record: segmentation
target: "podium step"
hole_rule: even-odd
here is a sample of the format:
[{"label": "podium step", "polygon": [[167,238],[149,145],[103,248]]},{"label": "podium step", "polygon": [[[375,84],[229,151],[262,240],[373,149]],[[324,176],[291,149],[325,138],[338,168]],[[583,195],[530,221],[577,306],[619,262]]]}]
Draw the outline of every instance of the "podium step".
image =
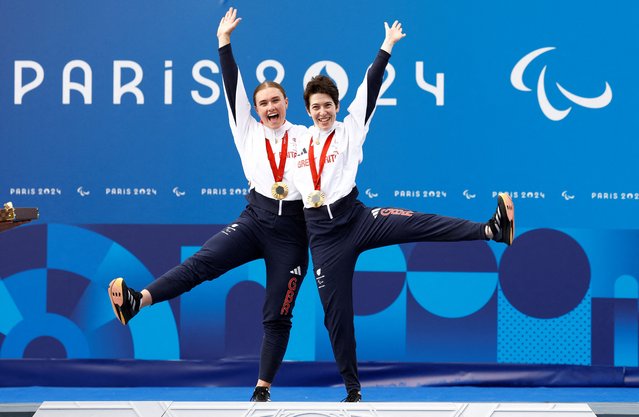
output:
[{"label": "podium step", "polygon": [[396,402],[345,403],[323,402],[276,402],[262,403],[240,402],[182,402],[160,401],[114,401],[110,402],[43,402],[35,413],[35,417],[258,417],[483,417],[597,417],[586,403],[480,403],[412,402],[408,403]]}]

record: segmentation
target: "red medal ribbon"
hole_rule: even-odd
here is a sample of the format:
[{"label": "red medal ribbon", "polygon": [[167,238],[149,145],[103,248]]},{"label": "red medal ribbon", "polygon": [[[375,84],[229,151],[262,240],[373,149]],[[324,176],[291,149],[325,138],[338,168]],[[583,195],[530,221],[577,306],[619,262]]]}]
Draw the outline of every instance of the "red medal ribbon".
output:
[{"label": "red medal ribbon", "polygon": [[313,140],[312,136],[309,146],[309,163],[311,171],[312,178],[315,190],[320,190],[321,180],[321,176],[324,166],[327,152],[332,140],[335,133],[334,129],[327,138],[322,150],[320,157],[319,168],[319,172],[317,169],[315,164],[314,151]]},{"label": "red medal ribbon", "polygon": [[275,157],[269,140],[265,138],[266,144],[267,155],[270,163],[275,182],[280,182],[283,178],[287,155],[288,135],[288,131],[286,131],[284,136],[282,140],[282,145],[280,154],[280,158],[279,167],[275,164]]}]

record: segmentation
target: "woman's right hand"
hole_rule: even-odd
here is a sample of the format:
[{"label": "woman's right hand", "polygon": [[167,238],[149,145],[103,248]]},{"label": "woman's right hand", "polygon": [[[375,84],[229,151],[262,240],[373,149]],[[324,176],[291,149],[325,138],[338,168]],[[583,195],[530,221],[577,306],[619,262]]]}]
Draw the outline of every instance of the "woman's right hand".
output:
[{"label": "woman's right hand", "polygon": [[242,19],[237,17],[237,9],[230,7],[226,14],[222,18],[218,26],[217,35],[219,43],[219,47],[225,46],[230,43],[230,36],[233,31],[237,26]]}]

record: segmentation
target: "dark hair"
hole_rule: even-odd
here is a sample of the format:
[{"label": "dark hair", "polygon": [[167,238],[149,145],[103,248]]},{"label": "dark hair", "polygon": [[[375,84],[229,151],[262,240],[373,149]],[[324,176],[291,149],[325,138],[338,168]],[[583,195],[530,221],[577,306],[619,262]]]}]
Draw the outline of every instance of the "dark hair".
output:
[{"label": "dark hair", "polygon": [[274,81],[265,81],[261,83],[255,88],[253,95],[253,102],[255,106],[256,104],[256,96],[258,92],[264,89],[269,88],[271,87],[276,88],[282,92],[284,98],[288,98],[287,97],[286,93],[283,87],[278,83]]},{"label": "dark hair", "polygon": [[304,100],[307,111],[310,109],[310,96],[314,94],[326,94],[330,96],[336,106],[339,106],[339,91],[334,81],[329,77],[322,75],[317,75],[310,80],[307,84],[304,91]]}]

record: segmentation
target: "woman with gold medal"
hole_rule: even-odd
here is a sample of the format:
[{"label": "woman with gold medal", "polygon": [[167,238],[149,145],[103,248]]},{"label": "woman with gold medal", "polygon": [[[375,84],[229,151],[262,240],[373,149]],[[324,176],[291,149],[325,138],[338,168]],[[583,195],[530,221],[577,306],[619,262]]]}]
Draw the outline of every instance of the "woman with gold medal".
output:
[{"label": "woman with gold medal", "polygon": [[295,184],[304,197],[304,210],[315,277],[325,314],[325,322],[337,364],[347,391],[346,402],[360,402],[362,397],[357,368],[352,291],[355,266],[359,254],[366,250],[394,244],[423,241],[495,240],[510,245],[514,237],[514,207],[508,194],[499,194],[497,211],[488,222],[482,223],[394,208],[368,208],[357,199],[358,193],[355,182],[358,167],[363,157],[363,145],[381,88],[383,77],[393,45],[405,36],[400,23],[396,21],[390,26],[385,23],[385,36],[382,46],[359,88],[343,122],[335,121],[340,108],[338,88],[330,78],[320,75],[313,78],[305,87],[304,98],[307,111],[314,124],[310,131],[312,137],[302,145],[308,146],[308,153],[298,156]]},{"label": "woman with gold medal", "polygon": [[[251,401],[270,401],[270,386],[282,361],[288,344],[293,307],[308,264],[308,247],[303,212],[302,196],[292,182],[294,159],[300,147],[299,140],[307,135],[306,127],[293,124],[286,120],[288,101],[285,91],[280,84],[270,81],[262,82],[254,91],[252,103],[247,96],[241,75],[234,58],[230,42],[230,35],[240,22],[236,9],[230,8],[220,22],[217,31],[219,54],[230,126],[234,141],[240,155],[244,173],[250,184],[247,207],[233,223],[209,239],[197,253],[153,282],[140,292],[127,287],[122,277],[113,280],[109,287],[109,294],[116,317],[125,324],[145,306],[172,299],[190,290],[205,281],[214,279],[234,268],[257,259],[264,259],[266,266],[266,293],[263,308],[264,336],[261,351],[258,380]],[[259,115],[258,121],[251,114],[252,106]]]}]

